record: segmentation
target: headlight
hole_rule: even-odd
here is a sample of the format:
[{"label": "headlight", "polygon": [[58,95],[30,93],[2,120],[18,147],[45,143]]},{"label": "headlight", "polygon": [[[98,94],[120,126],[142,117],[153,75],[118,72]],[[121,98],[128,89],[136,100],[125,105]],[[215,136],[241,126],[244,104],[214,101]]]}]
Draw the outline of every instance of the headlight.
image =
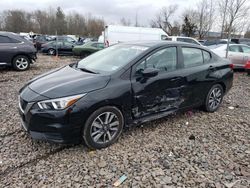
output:
[{"label": "headlight", "polygon": [[84,94],[72,96],[61,98],[54,99],[42,101],[37,103],[40,109],[55,110],[61,110],[66,108],[72,105],[78,100],[84,96],[86,95],[86,93]]}]

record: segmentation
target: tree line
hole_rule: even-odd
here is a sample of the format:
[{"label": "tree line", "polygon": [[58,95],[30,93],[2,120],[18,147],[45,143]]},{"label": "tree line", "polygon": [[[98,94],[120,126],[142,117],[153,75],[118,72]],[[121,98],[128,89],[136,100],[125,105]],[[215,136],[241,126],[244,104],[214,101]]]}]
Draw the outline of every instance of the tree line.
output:
[{"label": "tree line", "polygon": [[[245,37],[250,38],[250,22],[249,18],[250,14],[250,5],[246,3],[249,0],[216,0],[218,1],[210,0],[200,0],[190,8],[184,10],[181,16],[177,16],[176,14],[179,7],[176,4],[163,7],[157,11],[156,15],[150,22],[151,27],[161,28],[170,35],[180,35],[182,34],[189,37],[197,36],[199,39],[203,39],[213,29],[220,31],[220,38],[227,38],[229,33],[240,33],[245,32]],[[130,20],[123,18],[120,21],[121,24],[126,25],[132,25]]]},{"label": "tree line", "polygon": [[21,32],[31,32],[42,34],[57,35],[69,34],[83,36],[98,37],[103,30],[104,26],[104,20],[100,18],[95,17],[90,14],[84,16],[84,15],[74,12],[70,13],[66,15],[60,7],[56,9],[49,8],[47,11],[41,10],[37,10],[32,12],[28,12],[21,10],[7,10],[0,13],[0,30],[14,32],[18,33]]},{"label": "tree line", "polygon": [[[191,37],[197,36],[199,39],[203,39],[213,29],[220,30],[221,38],[228,37],[230,33],[240,33],[245,32],[245,37],[250,37],[250,22],[249,17],[250,11],[250,7],[247,3],[248,0],[220,0],[216,1],[210,0],[200,0],[191,8],[183,10],[182,16],[176,16],[178,5],[171,5],[163,7],[158,11],[154,18],[149,21],[149,26],[157,28],[161,28],[170,35],[183,35]],[[32,12],[28,12],[21,10],[7,10],[0,13],[0,30],[10,31],[18,33],[19,32],[28,32],[32,31],[36,33],[55,35],[56,33],[59,35],[68,34],[93,37],[98,37],[104,29],[105,23],[104,19],[96,17],[90,14],[84,15],[74,12],[67,14],[65,14],[59,6],[57,9],[50,8],[47,10],[37,10]],[[130,20],[125,18],[121,18],[120,23],[121,25],[132,26],[140,26],[136,15],[135,25]]]}]

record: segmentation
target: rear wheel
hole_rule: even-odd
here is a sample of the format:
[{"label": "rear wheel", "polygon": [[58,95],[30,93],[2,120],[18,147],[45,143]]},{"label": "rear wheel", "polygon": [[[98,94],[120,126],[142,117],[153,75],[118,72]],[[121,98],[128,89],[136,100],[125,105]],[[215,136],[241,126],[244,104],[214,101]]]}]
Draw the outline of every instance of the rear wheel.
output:
[{"label": "rear wheel", "polygon": [[217,84],[213,86],[208,93],[206,99],[205,106],[205,110],[209,112],[215,112],[219,107],[222,101],[224,92],[222,86],[219,84]]},{"label": "rear wheel", "polygon": [[83,138],[85,142],[86,145],[90,148],[95,149],[99,149],[107,147],[111,145],[116,142],[120,135],[122,131],[124,123],[124,119],[122,114],[120,110],[118,108],[111,106],[107,106],[99,109],[92,113],[85,123],[83,130]]},{"label": "rear wheel", "polygon": [[17,56],[14,58],[12,63],[15,70],[20,71],[24,71],[28,69],[29,69],[30,65],[30,59],[26,56],[22,55],[18,55],[20,56]]},{"label": "rear wheel", "polygon": [[49,49],[48,51],[48,55],[56,55],[56,50],[54,49]]}]

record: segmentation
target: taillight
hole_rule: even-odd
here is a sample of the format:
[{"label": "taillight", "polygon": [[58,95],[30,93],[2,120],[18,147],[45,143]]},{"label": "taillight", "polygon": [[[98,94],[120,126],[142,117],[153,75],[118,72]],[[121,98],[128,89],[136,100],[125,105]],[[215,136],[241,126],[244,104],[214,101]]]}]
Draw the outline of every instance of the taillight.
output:
[{"label": "taillight", "polygon": [[250,69],[250,60],[248,60],[245,65],[246,70],[247,69]]},{"label": "taillight", "polygon": [[234,69],[234,65],[233,64],[229,64],[229,67],[233,70]]}]

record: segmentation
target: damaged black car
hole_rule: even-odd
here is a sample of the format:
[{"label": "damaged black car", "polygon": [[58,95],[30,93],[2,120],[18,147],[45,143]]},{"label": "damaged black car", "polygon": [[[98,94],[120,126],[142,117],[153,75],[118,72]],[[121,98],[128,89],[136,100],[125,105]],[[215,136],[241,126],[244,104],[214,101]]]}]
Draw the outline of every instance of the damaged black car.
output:
[{"label": "damaged black car", "polygon": [[202,106],[207,112],[213,112],[218,109],[224,96],[232,86],[233,80],[233,67],[228,61],[221,58],[206,48],[186,43],[176,42],[150,42],[123,43],[115,45],[98,52],[76,63],[65,66],[42,75],[30,81],[19,92],[19,111],[21,116],[23,128],[35,139],[39,139],[61,143],[79,143],[83,140],[88,147],[98,149],[106,147],[116,142],[125,126],[129,126],[160,118],[180,111]]}]

